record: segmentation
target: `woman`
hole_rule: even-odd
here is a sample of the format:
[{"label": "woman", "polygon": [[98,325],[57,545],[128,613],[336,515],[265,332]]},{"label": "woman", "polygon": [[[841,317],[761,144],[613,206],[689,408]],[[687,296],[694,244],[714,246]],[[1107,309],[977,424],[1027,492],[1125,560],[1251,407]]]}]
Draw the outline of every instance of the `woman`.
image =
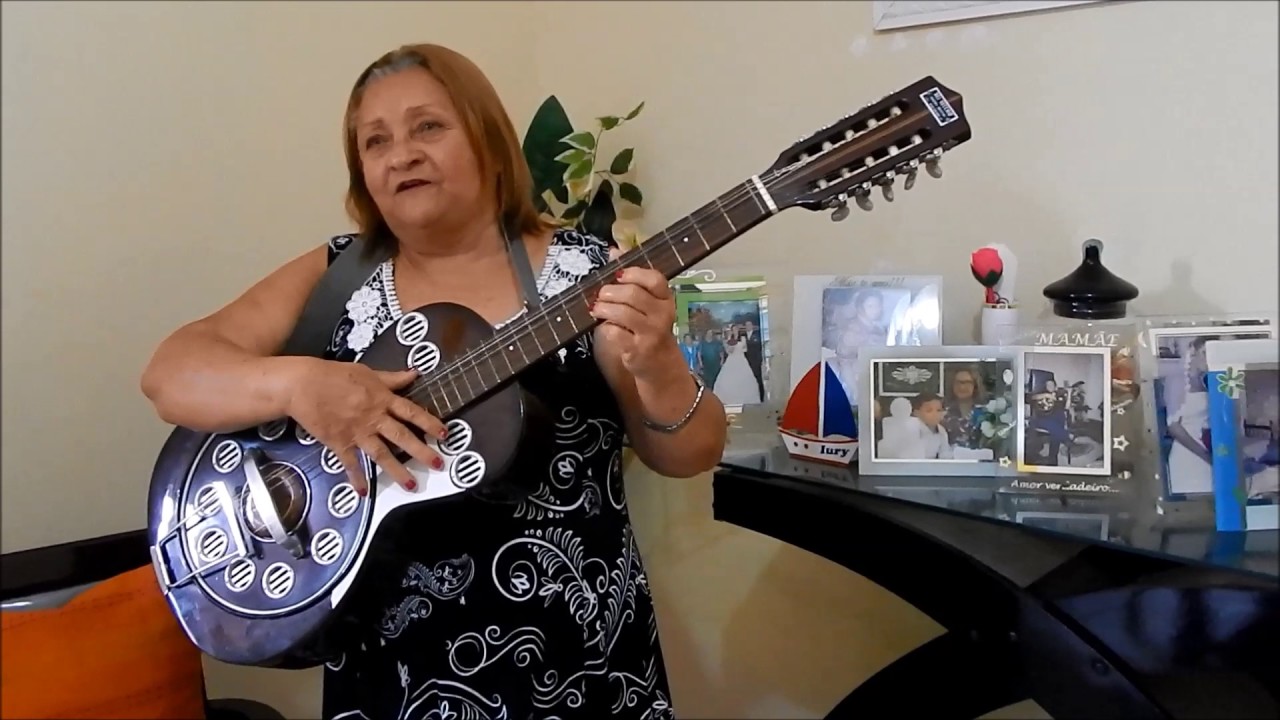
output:
[{"label": "woman", "polygon": [[[426,529],[395,540],[406,555],[397,575],[371,581],[325,674],[323,713],[326,718],[472,717],[659,717],[670,715],[669,693],[646,576],[636,552],[619,470],[621,435],[628,436],[640,460],[662,475],[688,477],[712,468],[723,452],[726,424],[723,407],[711,392],[699,393],[672,333],[674,304],[664,276],[649,269],[627,268],[599,292],[592,314],[603,323],[568,353],[544,361],[536,385],[555,419],[557,462],[550,468],[521,468],[541,480],[541,488],[518,507],[466,498],[446,506],[425,506],[411,525]],[[392,392],[412,382],[414,371],[376,372],[352,361],[406,309],[440,301],[466,305],[496,326],[517,315],[522,303],[500,228],[506,222],[519,226],[545,299],[607,261],[611,250],[597,238],[550,226],[537,216],[518,138],[492,86],[470,60],[437,45],[416,45],[389,52],[363,72],[353,87],[343,125],[350,181],[347,208],[365,237],[390,245],[394,254],[351,296],[324,359],[276,356],[327,263],[350,246],[350,236],[340,236],[277,269],[224,308],[175,332],[160,345],[143,377],[142,388],[165,421],[211,432],[244,427],[290,415],[353,468],[360,449],[408,491],[416,487],[412,473],[387,453],[393,444],[428,465],[437,457],[409,431],[412,426],[440,438],[442,422]]]},{"label": "woman", "polygon": [[701,377],[707,386],[713,388],[715,387],[722,363],[726,355],[725,349],[715,330],[707,330],[699,348],[699,360],[701,368]]},{"label": "woman", "polygon": [[980,431],[974,421],[976,409],[986,403],[986,389],[978,372],[973,367],[961,367],[950,374],[945,396],[945,413],[942,423],[954,447],[976,449],[980,447]]}]

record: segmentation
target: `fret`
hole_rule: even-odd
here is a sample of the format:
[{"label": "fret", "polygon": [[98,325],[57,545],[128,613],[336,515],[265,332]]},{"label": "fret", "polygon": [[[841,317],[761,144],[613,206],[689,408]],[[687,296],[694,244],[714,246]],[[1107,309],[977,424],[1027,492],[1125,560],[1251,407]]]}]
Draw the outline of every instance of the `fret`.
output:
[{"label": "fret", "polygon": [[720,198],[717,197],[714,201],[721,214],[730,225],[731,231],[736,232],[737,229],[729,215],[725,210],[721,202]]},{"label": "fret", "polygon": [[455,397],[457,397],[459,406],[465,404],[456,382],[456,378],[450,374],[446,376],[450,383],[454,391]]},{"label": "fret", "polygon": [[470,395],[465,402],[468,402],[476,396],[476,393],[467,377],[467,371],[464,369],[459,373],[467,387],[467,389]]},{"label": "fret", "polygon": [[501,375],[497,367],[494,362],[493,353],[487,353],[486,359],[491,373],[493,374],[495,384],[502,381],[504,379]]},{"label": "fret", "polygon": [[690,218],[691,223],[698,235],[704,246],[708,252],[712,249],[709,243],[706,239],[699,225]]},{"label": "fret", "polygon": [[675,256],[679,267],[685,265],[683,258],[680,255],[675,241],[669,241],[668,245]]},{"label": "fret", "polygon": [[506,343],[503,350],[498,351],[506,363],[509,373],[514,374],[515,372],[515,368],[512,363],[509,354],[512,348],[511,343]]}]

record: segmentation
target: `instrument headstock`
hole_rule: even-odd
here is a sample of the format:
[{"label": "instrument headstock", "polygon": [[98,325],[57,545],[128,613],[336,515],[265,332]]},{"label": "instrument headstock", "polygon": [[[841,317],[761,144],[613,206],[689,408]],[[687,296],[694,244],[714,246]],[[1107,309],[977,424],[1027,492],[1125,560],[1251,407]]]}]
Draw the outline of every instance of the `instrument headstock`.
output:
[{"label": "instrument headstock", "polygon": [[971,137],[970,127],[963,111],[963,96],[927,76],[800,140],[781,153],[773,165],[761,177],[779,207],[797,206],[812,210],[834,209],[833,221],[843,220],[848,214],[847,202],[851,197],[863,210],[871,210],[871,193],[878,185],[886,201],[893,201],[893,185],[899,176],[905,177],[903,190],[911,190],[921,163],[932,177],[941,177],[941,155]]}]

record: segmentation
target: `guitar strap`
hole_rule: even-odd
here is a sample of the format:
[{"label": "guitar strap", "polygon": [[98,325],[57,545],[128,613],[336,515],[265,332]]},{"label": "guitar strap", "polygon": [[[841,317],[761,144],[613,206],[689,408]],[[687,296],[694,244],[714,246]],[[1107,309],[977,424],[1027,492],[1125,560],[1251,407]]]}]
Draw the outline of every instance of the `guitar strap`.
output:
[{"label": "guitar strap", "polygon": [[[328,347],[335,322],[341,315],[350,296],[390,254],[385,250],[371,254],[366,251],[364,238],[358,238],[331,263],[308,299],[291,334],[280,354],[320,357]],[[537,283],[522,235],[511,227],[505,227],[504,233],[513,265],[520,285],[526,310],[532,311],[540,305]]]},{"label": "guitar strap", "polygon": [[352,292],[366,281],[371,274],[390,254],[387,250],[371,254],[366,251],[366,239],[359,237],[331,263],[307,300],[292,333],[285,344],[281,354],[320,357],[329,345],[335,324],[341,315]]},{"label": "guitar strap", "polygon": [[526,309],[531,312],[540,307],[540,298],[536,279],[522,234],[513,227],[509,226],[504,229],[512,262],[521,287],[521,291]]}]

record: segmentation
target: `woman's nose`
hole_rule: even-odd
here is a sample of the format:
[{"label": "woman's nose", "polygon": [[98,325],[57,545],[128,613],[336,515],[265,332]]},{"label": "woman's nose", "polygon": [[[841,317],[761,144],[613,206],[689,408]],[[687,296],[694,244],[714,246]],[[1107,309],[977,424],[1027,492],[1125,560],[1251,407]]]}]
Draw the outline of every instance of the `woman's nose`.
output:
[{"label": "woman's nose", "polygon": [[392,165],[397,170],[404,170],[411,169],[422,162],[425,156],[421,149],[417,147],[412,143],[400,142],[394,149],[392,155]]}]

